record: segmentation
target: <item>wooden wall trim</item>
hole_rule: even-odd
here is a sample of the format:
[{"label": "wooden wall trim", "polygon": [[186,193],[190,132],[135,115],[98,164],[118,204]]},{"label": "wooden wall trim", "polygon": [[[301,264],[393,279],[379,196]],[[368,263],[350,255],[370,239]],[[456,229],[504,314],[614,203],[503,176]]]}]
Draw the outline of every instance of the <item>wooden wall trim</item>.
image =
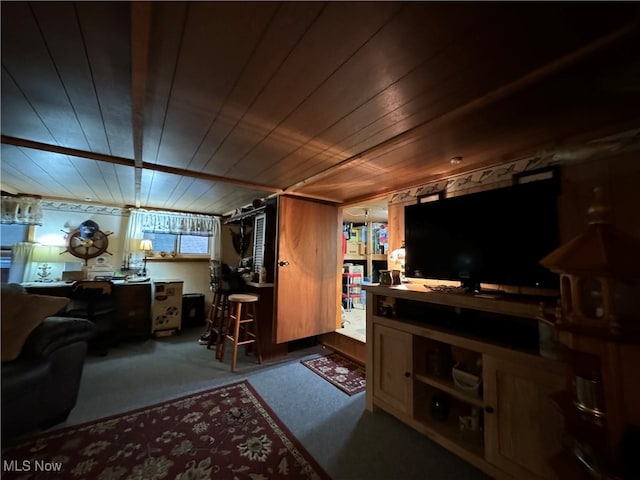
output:
[{"label": "wooden wall trim", "polygon": [[547,167],[580,163],[602,156],[640,150],[640,129],[634,129],[617,135],[597,140],[584,145],[572,147],[566,147],[552,151],[541,152],[537,155],[519,159],[506,163],[436,180],[432,182],[394,192],[390,198],[389,205],[411,202],[420,196],[427,195],[444,191],[448,197],[477,190],[509,185],[514,174],[525,172]]},{"label": "wooden wall trim", "polygon": [[88,204],[72,202],[49,200],[42,199],[41,204],[41,208],[44,210],[63,211],[86,214],[100,214],[116,216],[129,216],[130,212],[129,208],[125,208],[95,204]]}]

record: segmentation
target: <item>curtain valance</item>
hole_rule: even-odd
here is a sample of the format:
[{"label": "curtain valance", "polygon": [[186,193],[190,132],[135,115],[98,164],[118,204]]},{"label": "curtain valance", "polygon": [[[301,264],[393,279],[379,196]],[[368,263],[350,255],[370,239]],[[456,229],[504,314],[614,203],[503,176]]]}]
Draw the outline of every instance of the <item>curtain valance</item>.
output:
[{"label": "curtain valance", "polygon": [[201,236],[212,236],[214,233],[214,222],[212,216],[197,214],[178,213],[170,212],[137,210],[142,220],[141,224],[142,232],[157,233],[164,233],[188,235]]},{"label": "curtain valance", "polygon": [[135,254],[139,253],[140,242],[143,238],[145,232],[154,233],[166,233],[205,236],[210,237],[210,253],[212,259],[219,259],[221,254],[220,217],[197,214],[185,214],[157,211],[149,211],[141,209],[131,210],[125,242],[125,255]]},{"label": "curtain valance", "polygon": [[1,212],[2,214],[1,223],[6,224],[42,225],[42,218],[41,199],[36,197],[24,196],[2,196]]}]

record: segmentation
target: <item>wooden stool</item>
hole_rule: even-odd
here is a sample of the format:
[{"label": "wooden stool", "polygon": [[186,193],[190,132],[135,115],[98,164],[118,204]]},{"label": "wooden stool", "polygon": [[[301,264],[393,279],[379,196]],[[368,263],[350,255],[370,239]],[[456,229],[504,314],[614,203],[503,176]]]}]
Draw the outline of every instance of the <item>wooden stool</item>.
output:
[{"label": "wooden stool", "polygon": [[227,339],[232,342],[233,346],[231,365],[231,372],[235,371],[238,346],[243,345],[254,344],[256,353],[258,358],[258,363],[262,363],[262,357],[260,347],[259,329],[257,320],[255,304],[258,300],[258,296],[249,294],[233,294],[228,296],[229,306],[228,320],[226,324],[226,333],[222,339],[223,343],[219,349],[219,354],[218,359],[222,361],[224,357],[225,344]]},{"label": "wooden stool", "polygon": [[214,333],[215,335],[216,358],[221,359],[220,348],[223,342],[223,337],[226,331],[226,327],[225,322],[227,318],[229,305],[228,294],[221,291],[214,291],[214,295],[207,319],[208,331],[207,350],[211,347],[214,341]]}]

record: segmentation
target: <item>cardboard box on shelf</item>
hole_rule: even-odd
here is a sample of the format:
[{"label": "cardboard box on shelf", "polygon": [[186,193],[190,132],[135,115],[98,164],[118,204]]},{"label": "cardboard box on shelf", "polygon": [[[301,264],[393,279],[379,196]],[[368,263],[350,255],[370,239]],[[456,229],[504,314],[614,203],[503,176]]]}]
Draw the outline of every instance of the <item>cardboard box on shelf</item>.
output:
[{"label": "cardboard box on shelf", "polygon": [[358,243],[352,242],[347,242],[347,249],[346,253],[351,255],[355,255],[359,254],[359,250]]},{"label": "cardboard box on shelf", "polygon": [[345,273],[349,273],[354,274],[356,273],[361,275],[361,277],[364,273],[364,266],[362,265],[345,264],[344,267]]}]

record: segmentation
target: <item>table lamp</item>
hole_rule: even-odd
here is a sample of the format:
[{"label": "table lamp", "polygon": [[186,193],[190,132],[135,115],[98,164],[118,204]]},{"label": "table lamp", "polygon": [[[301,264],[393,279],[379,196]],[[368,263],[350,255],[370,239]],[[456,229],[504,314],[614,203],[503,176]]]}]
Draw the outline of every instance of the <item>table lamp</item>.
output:
[{"label": "table lamp", "polygon": [[63,261],[60,256],[62,248],[58,246],[40,245],[36,245],[31,256],[31,261],[39,264],[37,268],[37,276],[40,278],[36,281],[47,282],[53,279],[48,278],[51,274],[51,270],[53,267],[51,263],[59,262]]},{"label": "table lamp", "polygon": [[147,274],[146,263],[147,265],[147,257],[151,251],[152,253],[153,248],[152,241],[147,239],[143,239],[140,243],[140,248],[144,253],[143,265],[142,276],[146,276]]},{"label": "table lamp", "polygon": [[405,271],[405,262],[406,254],[405,243],[403,240],[401,248],[396,249],[391,252],[390,257],[390,261],[396,263],[400,264],[401,275],[404,279]]}]

